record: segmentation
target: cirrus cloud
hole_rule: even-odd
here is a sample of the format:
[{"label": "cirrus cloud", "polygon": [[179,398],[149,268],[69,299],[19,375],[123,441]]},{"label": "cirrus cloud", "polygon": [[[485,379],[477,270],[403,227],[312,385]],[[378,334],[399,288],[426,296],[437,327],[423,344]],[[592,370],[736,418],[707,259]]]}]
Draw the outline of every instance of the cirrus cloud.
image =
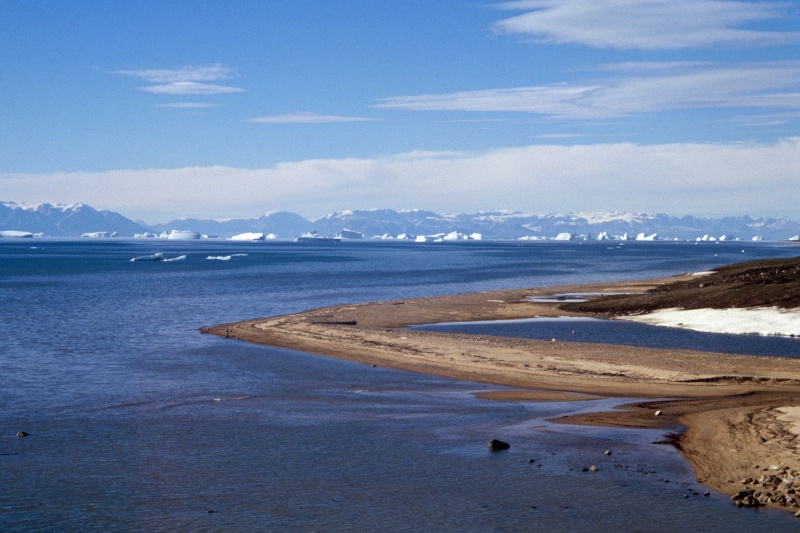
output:
[{"label": "cirrus cloud", "polygon": [[314,124],[337,123],[378,121],[376,118],[329,115],[325,115],[308,112],[295,113],[249,118],[246,122],[269,124]]},{"label": "cirrus cloud", "polygon": [[139,78],[155,85],[141,86],[140,90],[152,93],[174,95],[207,95],[243,92],[245,89],[224,85],[204,83],[204,82],[228,79],[235,75],[235,70],[222,64],[215,64],[207,66],[186,66],[175,69],[153,69],[123,70],[113,71],[113,73]]},{"label": "cirrus cloud", "polygon": [[[689,63],[683,64],[668,63],[660,70],[655,63],[626,63],[616,66],[604,65],[601,69],[621,74],[610,77],[595,78],[582,83],[466,91],[435,95],[427,94],[384,98],[374,107],[406,110],[431,111],[524,112],[563,118],[600,119],[679,109],[718,108],[755,108],[800,109],[800,61],[787,61],[752,64],[726,64]],[[625,71],[635,72],[630,75],[624,75]]]},{"label": "cirrus cloud", "polygon": [[499,8],[507,10],[524,10],[526,13],[499,21],[492,27],[498,33],[527,35],[537,42],[556,44],[577,44],[600,48],[629,49],[679,49],[724,46],[773,46],[800,42],[800,32],[762,31],[742,28],[748,24],[783,18],[790,5],[786,3],[766,1],[698,0],[684,1],[666,0],[519,0],[498,4]]}]

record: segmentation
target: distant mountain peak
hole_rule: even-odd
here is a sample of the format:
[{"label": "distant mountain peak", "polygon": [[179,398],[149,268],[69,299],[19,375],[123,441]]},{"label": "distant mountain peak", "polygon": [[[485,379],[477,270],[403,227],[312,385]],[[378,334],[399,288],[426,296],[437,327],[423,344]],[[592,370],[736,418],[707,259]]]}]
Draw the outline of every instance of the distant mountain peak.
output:
[{"label": "distant mountain peak", "polygon": [[281,238],[290,239],[310,231],[316,231],[321,235],[336,235],[345,230],[362,234],[368,238],[377,236],[382,238],[445,235],[454,233],[500,239],[551,239],[557,236],[581,239],[602,239],[641,234],[648,235],[658,234],[659,238],[687,240],[744,239],[785,240],[800,234],[800,222],[779,218],[753,218],[749,216],[729,216],[720,218],[620,212],[622,211],[532,214],[509,210],[482,211],[472,214],[440,214],[433,211],[414,209],[399,210],[376,208],[339,211],[311,220],[289,211],[268,211],[261,217],[249,219],[196,219],[183,217],[163,224],[148,225],[130,220],[112,211],[99,211],[83,203],[63,204],[32,204],[4,200],[0,205],[0,230],[40,233],[50,236],[79,236],[85,233],[115,233],[127,237],[146,232],[158,233],[174,230],[194,231],[223,238],[245,233],[275,234]]}]

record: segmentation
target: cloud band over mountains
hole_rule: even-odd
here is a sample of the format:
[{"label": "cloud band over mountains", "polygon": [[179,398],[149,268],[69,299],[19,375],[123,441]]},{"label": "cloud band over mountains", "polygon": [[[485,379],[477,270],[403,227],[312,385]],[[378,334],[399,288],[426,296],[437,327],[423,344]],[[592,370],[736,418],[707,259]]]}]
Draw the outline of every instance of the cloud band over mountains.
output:
[{"label": "cloud band over mountains", "polygon": [[507,209],[531,212],[589,211],[601,205],[611,210],[677,214],[720,215],[741,213],[791,216],[796,210],[796,190],[800,160],[800,137],[769,144],[694,144],[684,143],[649,145],[622,143],[572,146],[536,145],[476,152],[411,152],[376,158],[319,159],[282,163],[269,168],[249,169],[226,166],[36,174],[0,173],[0,198],[24,198],[30,202],[86,202],[153,222],[180,213],[190,216],[209,216],[216,212],[232,216],[247,216],[270,209],[285,209],[312,216],[348,207],[425,208],[436,205],[440,210],[454,212]]}]

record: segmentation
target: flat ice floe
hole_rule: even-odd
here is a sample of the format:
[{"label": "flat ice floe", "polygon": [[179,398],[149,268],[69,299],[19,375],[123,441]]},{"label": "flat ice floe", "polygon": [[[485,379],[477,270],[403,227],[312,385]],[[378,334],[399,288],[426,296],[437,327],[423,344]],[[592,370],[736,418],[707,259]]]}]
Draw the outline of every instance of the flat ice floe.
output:
[{"label": "flat ice floe", "polygon": [[782,309],[775,307],[764,308],[694,309],[690,310],[674,308],[658,310],[647,314],[621,317],[619,319],[641,322],[652,325],[685,328],[699,331],[717,333],[774,335],[789,336],[800,336],[800,309]]}]

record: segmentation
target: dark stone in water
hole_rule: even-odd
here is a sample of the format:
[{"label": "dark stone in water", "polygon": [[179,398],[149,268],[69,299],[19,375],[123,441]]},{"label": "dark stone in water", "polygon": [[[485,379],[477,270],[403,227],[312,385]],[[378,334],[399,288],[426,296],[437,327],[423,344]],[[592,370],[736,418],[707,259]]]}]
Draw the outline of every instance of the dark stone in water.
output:
[{"label": "dark stone in water", "polygon": [[506,450],[510,448],[510,444],[496,439],[491,439],[488,444],[489,451],[499,451]]},{"label": "dark stone in water", "polygon": [[22,431],[20,431],[16,433],[17,438],[18,437],[25,437],[29,436],[29,433]]}]

